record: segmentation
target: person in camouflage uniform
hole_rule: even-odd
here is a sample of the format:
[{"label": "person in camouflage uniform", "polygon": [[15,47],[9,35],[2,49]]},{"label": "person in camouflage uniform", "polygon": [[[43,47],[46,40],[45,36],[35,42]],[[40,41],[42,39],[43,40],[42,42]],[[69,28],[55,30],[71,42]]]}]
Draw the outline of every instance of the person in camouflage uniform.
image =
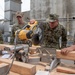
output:
[{"label": "person in camouflage uniform", "polygon": [[[17,23],[14,24],[12,28],[12,32],[11,43],[14,43],[15,33],[16,31],[23,28],[27,23],[24,21],[23,20],[23,13],[19,12],[16,12]],[[20,43],[20,40],[18,38],[17,43]]]},{"label": "person in camouflage uniform", "polygon": [[4,44],[3,43],[2,31],[0,29],[0,44]]},{"label": "person in camouflage uniform", "polygon": [[67,34],[66,30],[63,26],[59,24],[58,19],[58,15],[54,14],[50,14],[48,20],[47,18],[47,23],[44,24],[43,27],[44,28],[43,31],[44,29],[43,34],[44,32],[43,37],[43,42],[42,46],[46,47],[55,48],[59,49],[60,47],[60,42],[61,44],[61,48],[62,48],[66,47],[67,39]]}]

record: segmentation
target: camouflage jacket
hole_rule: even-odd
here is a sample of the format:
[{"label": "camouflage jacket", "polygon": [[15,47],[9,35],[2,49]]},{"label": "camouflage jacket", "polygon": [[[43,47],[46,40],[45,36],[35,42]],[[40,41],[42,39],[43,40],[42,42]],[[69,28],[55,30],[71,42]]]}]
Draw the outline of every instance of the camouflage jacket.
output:
[{"label": "camouflage jacket", "polygon": [[[66,47],[67,39],[67,34],[66,30],[63,26],[59,24],[56,28],[52,29],[50,27],[48,23],[47,23],[43,25],[44,30],[43,28],[44,32],[43,30],[43,42],[42,46],[53,48],[60,48],[60,45],[59,40],[61,40],[61,49],[62,48]],[[61,39],[60,38],[61,36]]]},{"label": "camouflage jacket", "polygon": [[2,31],[0,29],[0,44],[4,44],[3,43]]},{"label": "camouflage jacket", "polygon": [[25,21],[23,25],[21,25],[17,23],[14,24],[12,28],[12,32],[11,39],[11,43],[13,44],[15,36],[15,31],[17,31],[17,30],[22,28],[23,27],[27,24]]},{"label": "camouflage jacket", "polygon": [[22,28],[22,27],[26,25],[26,23],[25,21],[23,25],[21,25],[17,23],[14,24],[12,28],[12,35],[14,36],[15,35],[15,31]]}]

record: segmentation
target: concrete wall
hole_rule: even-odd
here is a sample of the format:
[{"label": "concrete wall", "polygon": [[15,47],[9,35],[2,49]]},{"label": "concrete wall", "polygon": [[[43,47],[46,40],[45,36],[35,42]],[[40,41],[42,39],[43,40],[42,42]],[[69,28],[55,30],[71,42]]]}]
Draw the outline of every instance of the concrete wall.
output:
[{"label": "concrete wall", "polygon": [[5,19],[9,20],[9,25],[11,25],[12,24],[13,16],[14,15],[16,11],[21,11],[21,2],[20,4],[21,0],[16,1],[12,0],[5,0]]},{"label": "concrete wall", "polygon": [[12,23],[13,25],[13,16],[16,12],[17,11],[21,11],[21,0],[5,0],[5,11],[4,16],[5,14],[4,19],[6,20],[5,23],[5,27],[6,25],[4,34],[5,36],[3,37],[7,39],[4,41],[8,40],[8,36],[6,35],[10,34],[11,28]]},{"label": "concrete wall", "polygon": [[58,14],[59,16],[59,21],[63,26],[67,28],[68,25],[68,29],[67,29],[71,36],[72,35],[73,37],[75,30],[75,25],[74,27],[75,21],[74,20],[70,20],[70,22],[68,18],[73,18],[71,17],[75,16],[75,0],[31,0],[31,5],[30,18],[41,19],[46,19],[50,13]]},{"label": "concrete wall", "polygon": [[30,18],[33,19],[31,18],[38,19],[47,19],[45,18],[49,15],[47,14],[50,14],[50,0],[31,0],[31,1],[30,5],[31,4],[30,8],[31,6],[30,10],[31,8],[30,13]]},{"label": "concrete wall", "polygon": [[[69,13],[69,17],[71,18],[75,16],[75,0],[68,0],[70,1],[66,0],[67,6],[67,13]],[[71,35],[74,35],[75,31],[75,20],[72,20],[68,23],[70,23],[70,31]]]},{"label": "concrete wall", "polygon": [[25,15],[23,16],[25,17],[23,17],[26,22],[28,22],[30,19],[30,11],[26,11],[22,13]]}]

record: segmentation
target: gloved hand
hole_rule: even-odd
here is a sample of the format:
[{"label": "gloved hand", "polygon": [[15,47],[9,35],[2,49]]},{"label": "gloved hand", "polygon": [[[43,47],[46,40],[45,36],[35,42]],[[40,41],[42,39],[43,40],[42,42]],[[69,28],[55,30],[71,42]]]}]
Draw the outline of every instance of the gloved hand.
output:
[{"label": "gloved hand", "polygon": [[40,42],[39,38],[39,34],[34,34],[32,37],[32,42],[34,45],[38,45]]},{"label": "gloved hand", "polygon": [[26,35],[28,39],[31,39],[33,32],[31,29]]}]

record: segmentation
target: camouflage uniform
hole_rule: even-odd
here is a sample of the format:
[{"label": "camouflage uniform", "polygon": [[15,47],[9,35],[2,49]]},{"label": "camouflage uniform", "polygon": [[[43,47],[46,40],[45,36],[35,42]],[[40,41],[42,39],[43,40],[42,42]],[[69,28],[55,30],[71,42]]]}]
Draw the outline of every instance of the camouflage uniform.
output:
[{"label": "camouflage uniform", "polygon": [[[15,32],[18,30],[23,28],[26,24],[26,22],[23,23],[25,24],[19,24],[18,21],[13,25],[12,30],[11,40],[10,44],[13,44],[14,42],[15,36]],[[16,11],[16,18],[20,17],[22,20],[23,16],[23,12],[22,14],[19,10],[17,13]],[[20,43],[20,41],[17,37],[17,43]]]},{"label": "camouflage uniform", "polygon": [[2,31],[0,31],[0,44],[4,44],[3,43]]},{"label": "camouflage uniform", "polygon": [[62,25],[58,24],[58,26],[54,28],[50,28],[49,23],[45,23],[43,26],[44,30],[43,28],[44,32],[43,30],[43,42],[42,46],[53,48],[60,48],[60,47],[59,43],[60,45],[59,41],[60,37],[63,39],[61,39],[62,41],[61,48],[62,48],[66,47],[67,39],[67,33],[65,29]]},{"label": "camouflage uniform", "polygon": [[[23,25],[21,25],[17,23],[13,25],[12,30],[11,43],[12,45],[14,42],[15,36],[15,32],[20,29],[22,29],[22,26],[23,28],[26,24],[26,23],[25,21]],[[17,43],[20,43],[20,40],[18,38]]]},{"label": "camouflage uniform", "polygon": [[66,36],[67,38],[66,31],[62,25],[58,25],[56,28],[52,29],[50,28],[49,24],[45,24],[47,25],[44,25],[44,34],[43,45],[47,47],[55,48],[59,48],[59,40],[61,36],[62,38],[62,48],[66,47],[67,40]]}]

